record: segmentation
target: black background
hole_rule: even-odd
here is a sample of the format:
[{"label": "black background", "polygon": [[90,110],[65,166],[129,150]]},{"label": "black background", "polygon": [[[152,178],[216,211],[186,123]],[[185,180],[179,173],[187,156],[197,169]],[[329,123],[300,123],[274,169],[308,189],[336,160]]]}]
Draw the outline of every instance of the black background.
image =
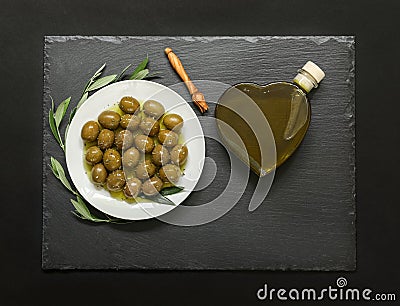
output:
[{"label": "black background", "polygon": [[[258,302],[254,293],[266,282],[273,287],[325,287],[335,283],[336,277],[345,276],[351,287],[369,287],[378,292],[395,292],[400,300],[399,226],[400,212],[398,194],[400,115],[398,81],[400,36],[399,1],[268,1],[141,1],[0,1],[0,68],[2,152],[1,166],[2,206],[0,217],[0,305],[61,305],[122,304],[173,305],[206,304],[247,305]],[[339,35],[356,35],[356,104],[357,272],[150,272],[121,271],[117,272],[42,272],[41,267],[41,196],[42,122],[41,118],[43,71],[43,35],[70,35],[74,34],[89,35]]]}]

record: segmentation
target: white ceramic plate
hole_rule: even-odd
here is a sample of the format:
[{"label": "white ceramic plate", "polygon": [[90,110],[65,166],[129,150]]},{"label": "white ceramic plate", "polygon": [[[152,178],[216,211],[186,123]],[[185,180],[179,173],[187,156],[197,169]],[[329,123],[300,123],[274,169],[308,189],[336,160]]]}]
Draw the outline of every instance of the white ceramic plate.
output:
[{"label": "white ceramic plate", "polygon": [[106,189],[95,186],[85,172],[84,163],[84,143],[80,136],[82,127],[88,120],[97,120],[98,115],[103,111],[118,102],[124,96],[133,96],[141,102],[151,99],[156,100],[163,104],[167,112],[179,114],[184,120],[182,131],[185,143],[188,148],[188,157],[185,167],[184,175],[176,185],[184,187],[184,191],[168,196],[176,205],[182,203],[192,191],[200,177],[203,167],[205,155],[205,145],[203,132],[198,118],[186,101],[174,91],[157,83],[141,80],[129,80],[119,82],[108,86],[89,97],[76,113],[70,125],[66,141],[66,160],[68,171],[75,186],[79,192],[89,203],[102,212],[115,217],[130,220],[140,220],[159,216],[168,212],[177,206],[161,204],[149,201],[132,204],[112,197]]}]

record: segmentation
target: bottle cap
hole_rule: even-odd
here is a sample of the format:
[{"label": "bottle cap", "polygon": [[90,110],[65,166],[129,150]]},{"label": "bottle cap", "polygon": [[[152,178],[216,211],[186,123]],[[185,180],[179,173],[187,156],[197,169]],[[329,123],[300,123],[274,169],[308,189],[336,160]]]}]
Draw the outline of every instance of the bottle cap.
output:
[{"label": "bottle cap", "polygon": [[319,68],[316,64],[311,61],[309,61],[301,68],[304,70],[312,76],[317,82],[318,83],[325,77],[325,73],[323,72],[321,68]]}]

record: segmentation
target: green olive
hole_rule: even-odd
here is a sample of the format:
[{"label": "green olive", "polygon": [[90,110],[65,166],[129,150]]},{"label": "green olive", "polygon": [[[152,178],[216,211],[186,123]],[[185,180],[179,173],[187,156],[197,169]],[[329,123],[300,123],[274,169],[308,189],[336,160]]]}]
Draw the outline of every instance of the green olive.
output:
[{"label": "green olive", "polygon": [[121,191],[123,188],[125,184],[125,176],[123,171],[121,170],[115,170],[108,175],[107,180],[107,189],[113,192]]},{"label": "green olive", "polygon": [[149,196],[154,196],[160,192],[162,188],[163,184],[162,180],[156,176],[153,176],[153,177],[146,181],[142,184],[142,191],[144,195]]},{"label": "green olive", "polygon": [[106,181],[108,173],[106,169],[102,163],[100,163],[93,166],[91,172],[92,181],[97,184],[102,184]]},{"label": "green olive", "polygon": [[121,157],[118,151],[114,149],[107,149],[103,155],[103,163],[105,167],[108,171],[113,171],[121,167]]},{"label": "green olive", "polygon": [[102,161],[103,153],[100,149],[100,148],[96,146],[91,146],[93,147],[89,147],[86,152],[86,156],[85,157],[87,162],[92,165],[96,164]]},{"label": "green olive", "polygon": [[107,111],[103,111],[98,117],[98,120],[102,127],[112,130],[116,129],[119,125],[120,121],[120,116],[117,112],[109,110],[105,110]]},{"label": "green olive", "polygon": [[158,119],[159,118],[165,113],[165,109],[163,105],[160,103],[154,100],[147,100],[143,105],[143,110],[146,114],[150,116]]},{"label": "green olive", "polygon": [[147,179],[155,174],[155,173],[157,169],[155,165],[149,160],[145,160],[145,161],[139,163],[137,167],[135,172],[137,177],[142,180]]},{"label": "green olive", "polygon": [[136,148],[141,152],[144,153],[149,153],[153,150],[154,146],[154,142],[153,139],[145,135],[137,135],[134,140]]},{"label": "green olive", "polygon": [[154,136],[158,133],[160,129],[160,125],[158,121],[150,117],[145,117],[147,118],[143,118],[139,126],[140,128],[143,132],[143,134],[150,136]]},{"label": "green olive", "polygon": [[135,113],[139,108],[140,110],[140,104],[137,99],[134,98],[129,96],[125,96],[120,100],[119,105],[120,109],[126,113],[131,114]]},{"label": "green olive", "polygon": [[123,166],[129,168],[137,166],[138,163],[140,158],[140,153],[136,148],[132,147],[133,148],[130,148],[123,153],[122,160]]},{"label": "green olive", "polygon": [[188,150],[186,146],[184,145],[178,144],[180,145],[176,145],[170,152],[171,162],[178,166],[182,165],[186,162],[188,154]]},{"label": "green olive", "polygon": [[102,129],[98,137],[98,146],[101,150],[105,150],[109,148],[113,145],[114,141],[114,132],[110,130],[106,129]]},{"label": "green olive", "polygon": [[183,125],[183,120],[181,116],[177,114],[168,114],[163,118],[163,122],[166,128],[170,130],[174,130],[175,132],[179,132],[181,129]]},{"label": "green olive", "polygon": [[122,148],[127,148],[131,147],[134,141],[134,139],[132,133],[128,130],[119,130],[115,135],[115,140],[114,142],[118,150],[122,150]]},{"label": "green olive", "polygon": [[132,117],[132,115],[130,114],[126,114],[122,116],[120,120],[120,126],[124,129],[126,129],[128,126]]},{"label": "green olive", "polygon": [[126,184],[123,189],[124,195],[129,198],[133,198],[137,197],[141,189],[142,184],[140,180],[137,178],[131,178],[126,181]]},{"label": "green olive", "polygon": [[170,159],[170,155],[168,151],[163,145],[159,144],[157,144],[154,148],[152,152],[152,161],[155,165],[160,166],[165,165]]},{"label": "green olive", "polygon": [[164,146],[168,147],[172,147],[176,145],[177,145],[179,136],[178,135],[178,134],[172,131],[168,130],[161,130],[158,135],[158,139]]},{"label": "green olive", "polygon": [[166,164],[168,165],[163,166],[159,171],[160,178],[165,182],[177,183],[181,175],[181,171],[179,167],[175,165],[171,164]]},{"label": "green olive", "polygon": [[123,129],[127,129],[131,131],[133,131],[137,129],[141,121],[140,117],[130,114],[126,114],[122,116],[120,121],[120,125]]},{"label": "green olive", "polygon": [[82,139],[88,142],[91,142],[96,140],[100,132],[100,128],[98,123],[95,121],[87,121],[82,128],[81,133],[81,135]]}]

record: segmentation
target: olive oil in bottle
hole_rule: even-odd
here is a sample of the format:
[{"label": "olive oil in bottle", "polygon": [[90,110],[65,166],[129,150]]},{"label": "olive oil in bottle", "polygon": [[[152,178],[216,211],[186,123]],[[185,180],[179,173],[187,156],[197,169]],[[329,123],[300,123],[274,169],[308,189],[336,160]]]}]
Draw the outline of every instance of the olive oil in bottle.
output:
[{"label": "olive oil in bottle", "polygon": [[[299,70],[292,83],[283,81],[271,83],[263,86],[252,83],[240,83],[228,89],[220,98],[216,107],[215,115],[217,119],[217,125],[222,139],[229,149],[249,165],[251,169],[259,175],[263,176],[270,172],[287,160],[294,152],[300,144],[306,133],[310,122],[311,112],[310,105],[306,96],[313,88],[317,88],[319,83],[325,76],[324,72],[313,62],[309,61]],[[245,148],[246,153],[240,148],[237,135]]]}]

